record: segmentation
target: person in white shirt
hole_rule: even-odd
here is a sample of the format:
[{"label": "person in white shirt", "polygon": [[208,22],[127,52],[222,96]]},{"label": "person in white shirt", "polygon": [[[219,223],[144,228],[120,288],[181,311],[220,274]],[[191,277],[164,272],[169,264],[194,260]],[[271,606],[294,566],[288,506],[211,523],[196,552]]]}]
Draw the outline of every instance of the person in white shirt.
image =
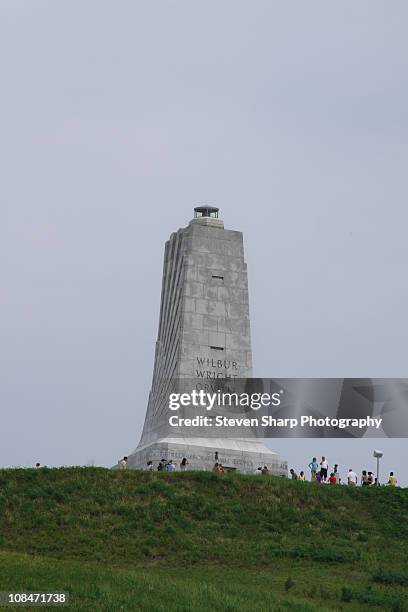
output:
[{"label": "person in white shirt", "polygon": [[119,463],[119,468],[122,469],[127,469],[128,465],[127,461],[128,459],[126,455]]},{"label": "person in white shirt", "polygon": [[258,467],[254,472],[255,475],[262,475],[262,468],[260,467]]},{"label": "person in white shirt", "polygon": [[348,485],[351,486],[356,486],[358,481],[358,478],[356,473],[350,468],[348,472]]},{"label": "person in white shirt", "polygon": [[324,456],[322,456],[322,461],[321,459],[320,466],[321,479],[324,483],[327,479],[328,473],[328,462]]}]

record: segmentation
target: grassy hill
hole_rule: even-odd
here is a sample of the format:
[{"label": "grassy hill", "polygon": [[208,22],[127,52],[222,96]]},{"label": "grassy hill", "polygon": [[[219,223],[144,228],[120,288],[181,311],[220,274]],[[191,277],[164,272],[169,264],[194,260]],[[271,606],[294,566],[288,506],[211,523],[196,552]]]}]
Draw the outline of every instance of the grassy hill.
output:
[{"label": "grassy hill", "polygon": [[99,468],[36,469],[0,470],[0,590],[65,590],[71,593],[71,610],[249,610],[361,610],[373,608],[397,611],[408,610],[408,490],[396,488],[350,488],[289,481],[281,478],[192,472],[170,474],[107,470]]}]

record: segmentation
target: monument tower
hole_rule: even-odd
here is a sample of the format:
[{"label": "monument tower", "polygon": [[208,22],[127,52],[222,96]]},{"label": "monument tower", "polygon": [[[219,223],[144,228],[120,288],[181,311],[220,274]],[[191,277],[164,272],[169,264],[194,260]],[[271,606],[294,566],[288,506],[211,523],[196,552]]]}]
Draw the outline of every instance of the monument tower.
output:
[{"label": "monument tower", "polygon": [[158,339],[156,343],[153,377],[142,436],[138,447],[128,458],[128,467],[143,468],[150,459],[156,465],[162,458],[173,459],[177,465],[184,456],[188,459],[190,469],[212,469],[216,455],[224,466],[246,473],[252,473],[258,466],[266,464],[274,474],[287,474],[286,464],[280,461],[278,455],[255,438],[212,438],[194,436],[182,429],[171,427],[168,421],[168,401],[173,380],[187,378],[196,380],[199,386],[221,378],[247,378],[252,376],[252,364],[247,269],[244,259],[243,236],[240,231],[225,230],[217,207],[201,206],[194,209],[194,217],[187,226],[172,234],[165,246]]}]

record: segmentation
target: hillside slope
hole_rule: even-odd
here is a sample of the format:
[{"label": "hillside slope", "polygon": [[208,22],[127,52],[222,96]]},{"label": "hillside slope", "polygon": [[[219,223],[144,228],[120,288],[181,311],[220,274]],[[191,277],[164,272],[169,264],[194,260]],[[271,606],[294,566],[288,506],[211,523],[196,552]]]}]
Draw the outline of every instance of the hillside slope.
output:
[{"label": "hillside slope", "polygon": [[[279,598],[284,594],[286,604],[306,598],[311,607],[295,609],[324,609],[312,607],[315,598],[323,598],[327,609],[339,609],[327,603],[331,598],[352,609],[360,609],[367,605],[378,605],[382,609],[405,610],[408,580],[408,489],[335,487],[291,481],[279,478],[193,472],[167,474],[130,471],[116,471],[99,468],[38,469],[0,470],[0,565],[2,577],[9,576],[8,586],[19,574],[10,567],[21,566],[23,582],[29,558],[21,554],[35,555],[38,561],[55,569],[52,559],[75,563],[91,572],[112,571],[152,572],[169,578],[175,572],[191,580],[209,580],[214,587],[221,573],[231,588],[241,589],[249,574],[264,578],[261,584],[268,585],[270,598],[279,584]],[[152,600],[151,607],[125,607],[121,609],[158,609]],[[251,609],[237,603],[229,609]],[[258,609],[252,594],[252,609]]]}]

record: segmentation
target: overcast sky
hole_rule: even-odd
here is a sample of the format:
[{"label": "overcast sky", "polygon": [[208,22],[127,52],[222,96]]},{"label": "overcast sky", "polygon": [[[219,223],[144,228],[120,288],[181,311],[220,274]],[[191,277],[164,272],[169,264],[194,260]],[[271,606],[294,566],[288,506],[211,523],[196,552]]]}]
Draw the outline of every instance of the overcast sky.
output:
[{"label": "overcast sky", "polygon": [[[85,464],[111,465],[135,448],[140,438],[151,380],[158,321],[164,242],[172,232],[190,221],[194,205],[205,203],[219,206],[226,228],[243,231],[249,274],[251,320],[255,375],[274,377],[406,377],[408,345],[407,210],[408,75],[407,2],[362,0],[357,3],[216,0],[200,1],[0,0],[0,284],[0,354],[1,466]],[[373,467],[372,442],[280,440],[269,444],[299,470],[316,454],[325,454],[344,468]],[[407,440],[385,440],[375,444],[385,451],[384,470],[394,469],[402,482],[408,483]]]}]

